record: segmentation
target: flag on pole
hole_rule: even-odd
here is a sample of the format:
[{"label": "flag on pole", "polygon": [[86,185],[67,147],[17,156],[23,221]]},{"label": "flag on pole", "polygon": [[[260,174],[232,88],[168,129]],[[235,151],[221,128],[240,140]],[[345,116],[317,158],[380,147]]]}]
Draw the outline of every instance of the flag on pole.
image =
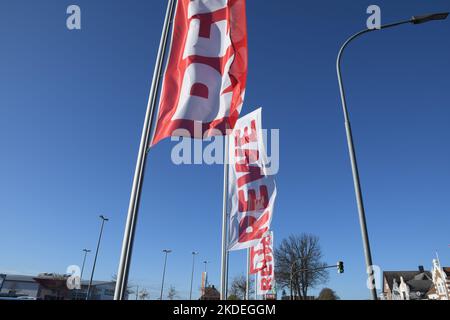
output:
[{"label": "flag on pole", "polygon": [[256,291],[257,295],[264,295],[273,293],[274,289],[275,281],[274,282],[275,275],[274,270],[275,264],[274,264],[273,241],[273,232],[269,232],[262,238],[258,245],[257,245],[251,249],[251,268],[250,272],[253,274],[257,274]]},{"label": "flag on pole", "polygon": [[277,192],[274,177],[268,174],[268,158],[266,153],[261,125],[261,108],[239,119],[229,139],[229,174],[228,195],[229,225],[228,250],[238,250],[250,248],[258,244],[263,236],[269,231]]},{"label": "flag on pole", "polygon": [[267,267],[268,264],[272,262],[273,258],[273,249],[272,245],[273,241],[273,232],[268,232],[260,241],[257,245],[250,248],[250,267],[249,274],[256,274]]},{"label": "flag on pole", "polygon": [[245,0],[178,0],[172,34],[172,43],[164,76],[156,126],[154,137],[151,143],[152,146],[165,138],[172,136],[183,136],[199,138],[226,134],[226,130],[234,127],[242,108],[245,93],[247,74],[247,33],[245,5]]},{"label": "flag on pole", "polygon": [[205,271],[206,272],[202,272],[201,285],[201,290],[202,296],[205,294],[207,286],[207,272]]}]

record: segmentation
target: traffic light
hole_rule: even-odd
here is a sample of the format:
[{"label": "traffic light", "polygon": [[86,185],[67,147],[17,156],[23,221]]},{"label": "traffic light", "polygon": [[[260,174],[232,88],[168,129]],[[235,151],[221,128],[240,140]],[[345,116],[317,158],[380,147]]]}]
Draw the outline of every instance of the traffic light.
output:
[{"label": "traffic light", "polygon": [[343,274],[344,272],[344,262],[340,261],[339,261],[337,265],[337,269],[339,274]]}]

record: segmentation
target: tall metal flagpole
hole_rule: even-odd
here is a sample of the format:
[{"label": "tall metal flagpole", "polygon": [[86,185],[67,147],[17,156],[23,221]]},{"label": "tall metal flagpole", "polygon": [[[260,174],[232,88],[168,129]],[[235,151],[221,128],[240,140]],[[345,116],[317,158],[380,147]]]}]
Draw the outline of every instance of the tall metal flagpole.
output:
[{"label": "tall metal flagpole", "polygon": [[224,136],[225,141],[224,145],[224,178],[223,201],[223,205],[222,228],[222,250],[221,273],[221,300],[227,300],[227,291],[228,283],[227,285],[228,265],[227,235],[228,227],[227,229],[228,219],[227,209],[228,193],[228,184],[229,162],[229,139],[227,135]]},{"label": "tall metal flagpole", "polygon": [[247,264],[246,281],[246,295],[245,300],[250,300],[250,249],[247,249]]},{"label": "tall metal flagpole", "polygon": [[168,42],[170,27],[175,8],[176,0],[169,0],[159,48],[153,77],[143,129],[131,194],[126,224],[119,267],[117,277],[114,300],[123,300],[125,296],[131,260],[136,225],[146,163],[148,147],[150,142],[151,131],[153,122],[153,116],[157,99],[157,95],[162,73],[164,59]]},{"label": "tall metal flagpole", "polygon": [[255,297],[255,301],[258,300],[258,273],[256,273],[255,276],[255,294],[254,292]]}]

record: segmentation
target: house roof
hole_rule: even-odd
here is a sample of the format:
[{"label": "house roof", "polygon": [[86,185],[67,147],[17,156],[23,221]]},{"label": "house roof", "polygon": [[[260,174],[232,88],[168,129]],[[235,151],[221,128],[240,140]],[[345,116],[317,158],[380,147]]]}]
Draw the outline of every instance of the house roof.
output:
[{"label": "house roof", "polygon": [[427,293],[427,296],[437,294],[436,288],[434,285],[432,286],[431,287]]},{"label": "house roof", "polygon": [[450,277],[450,267],[443,267],[444,272],[446,273],[447,277]]},{"label": "house roof", "polygon": [[408,280],[410,281],[406,281],[407,285],[410,287],[410,291],[412,291],[424,293],[428,292],[431,287],[433,287],[433,283],[432,280]]},{"label": "house roof", "polygon": [[[28,276],[29,275],[13,275],[7,274],[4,280],[6,282],[17,282],[40,283],[44,283],[50,281],[56,283],[65,283],[68,277],[63,276],[61,277],[50,275]],[[96,281],[94,280],[91,285],[95,286],[115,284],[115,281]],[[82,286],[89,286],[89,280],[83,280],[81,283]]]},{"label": "house roof", "polygon": [[220,298],[220,294],[218,290],[213,286],[203,289],[205,290],[205,293],[201,296],[200,300],[219,300]]},{"label": "house roof", "polygon": [[5,280],[5,282],[11,281],[18,282],[35,282],[33,276],[19,275],[6,275]]},{"label": "house roof", "polygon": [[[399,283],[402,276],[406,283],[410,286],[412,291],[428,291],[432,284],[432,277],[431,272],[427,271],[423,272],[417,271],[386,271],[382,274],[387,283],[388,288],[392,290],[393,281],[394,279]],[[385,282],[383,285],[383,290],[384,288]]]},{"label": "house roof", "polygon": [[[93,286],[106,285],[115,285],[115,282],[113,281],[95,281],[95,279],[92,283]],[[81,280],[81,285],[86,286],[90,285],[89,284],[89,280],[83,280],[82,282]]]}]

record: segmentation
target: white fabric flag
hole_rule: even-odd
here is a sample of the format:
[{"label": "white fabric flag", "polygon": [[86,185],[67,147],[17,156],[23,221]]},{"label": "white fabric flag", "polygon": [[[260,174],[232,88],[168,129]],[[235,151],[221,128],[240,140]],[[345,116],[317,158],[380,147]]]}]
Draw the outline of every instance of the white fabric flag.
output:
[{"label": "white fabric flag", "polygon": [[252,261],[254,261],[256,265],[251,266],[256,268],[251,271],[257,272],[257,276],[256,291],[257,295],[273,294],[275,286],[275,273],[274,271],[275,267],[273,245],[273,232],[270,232],[264,237],[256,247],[252,248]]},{"label": "white fabric flag", "polygon": [[270,228],[276,195],[276,184],[273,176],[268,175],[268,159],[264,143],[264,138],[261,125],[261,108],[239,119],[232,133],[229,137],[229,160],[228,209],[229,210],[228,251],[246,249],[257,245]]}]

